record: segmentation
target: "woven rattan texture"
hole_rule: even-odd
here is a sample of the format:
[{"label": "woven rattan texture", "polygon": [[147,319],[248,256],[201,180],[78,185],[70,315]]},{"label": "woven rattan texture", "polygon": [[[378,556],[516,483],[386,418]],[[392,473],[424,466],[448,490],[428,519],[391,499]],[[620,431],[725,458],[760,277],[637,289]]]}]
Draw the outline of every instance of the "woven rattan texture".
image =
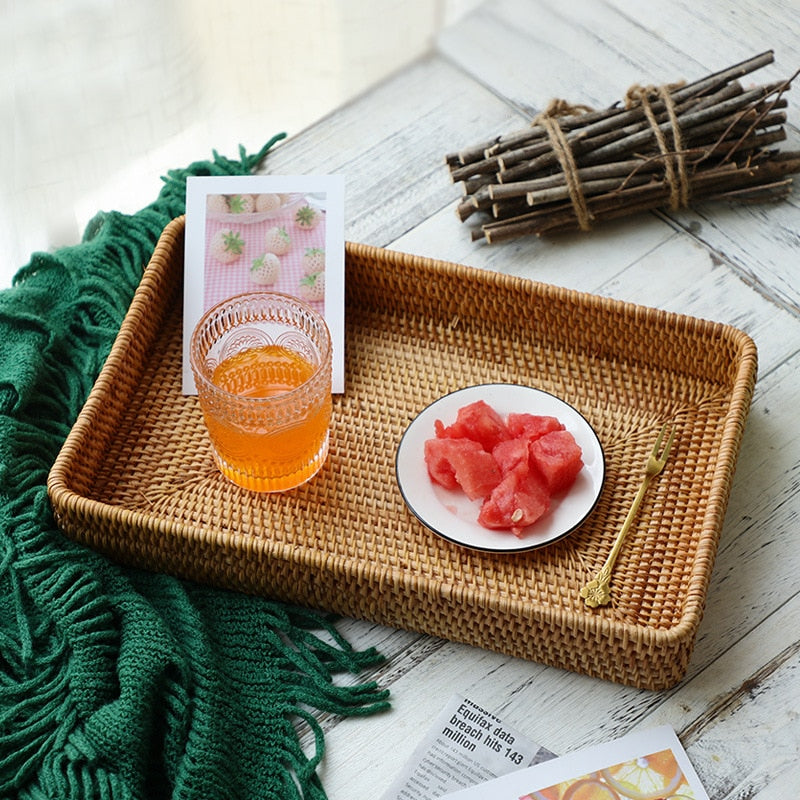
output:
[{"label": "woven rattan texture", "polygon": [[[488,272],[354,244],[346,245],[346,392],[335,398],[332,443],[328,463],[312,482],[284,495],[254,495],[227,482],[214,468],[196,398],[181,395],[181,313],[184,223],[179,218],[166,229],[103,372],[50,475],[50,494],[60,526],[71,536],[127,563],[461,641],[626,684],[655,689],[671,686],[686,673],[702,612],[756,373],[756,349],[747,335],[733,328]],[[542,549],[510,555],[472,552],[429,533],[406,509],[393,474],[395,451],[406,425],[433,399],[462,386],[497,381],[527,384],[558,395],[576,407],[596,429],[604,450],[608,474],[598,505],[583,526],[567,538]],[[610,606],[586,609],[578,591],[603,563],[640,482],[645,459],[663,422],[672,420],[679,430],[667,467],[648,493],[615,568]]]}]

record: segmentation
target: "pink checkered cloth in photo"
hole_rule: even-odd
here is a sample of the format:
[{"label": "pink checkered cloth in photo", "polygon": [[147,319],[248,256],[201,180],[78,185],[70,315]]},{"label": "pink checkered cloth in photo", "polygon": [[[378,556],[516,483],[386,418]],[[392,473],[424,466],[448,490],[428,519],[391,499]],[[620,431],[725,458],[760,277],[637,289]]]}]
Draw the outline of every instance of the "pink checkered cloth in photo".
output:
[{"label": "pink checkered cloth in photo", "polygon": [[[300,282],[304,278],[303,257],[308,248],[325,249],[325,215],[311,231],[300,227],[295,223],[295,213],[305,202],[297,200],[270,215],[261,214],[221,215],[208,214],[206,221],[204,311],[227,298],[237,294],[256,291],[272,291],[281,292],[303,298],[299,290]],[[280,260],[280,276],[275,283],[268,285],[258,284],[250,278],[250,271],[254,261],[266,252],[266,233],[273,227],[283,227],[290,238],[290,249],[286,254],[278,256]],[[231,263],[222,263],[215,258],[210,245],[217,233],[222,230],[236,231],[244,241],[243,254]],[[311,305],[324,314],[324,301],[310,301]]]}]

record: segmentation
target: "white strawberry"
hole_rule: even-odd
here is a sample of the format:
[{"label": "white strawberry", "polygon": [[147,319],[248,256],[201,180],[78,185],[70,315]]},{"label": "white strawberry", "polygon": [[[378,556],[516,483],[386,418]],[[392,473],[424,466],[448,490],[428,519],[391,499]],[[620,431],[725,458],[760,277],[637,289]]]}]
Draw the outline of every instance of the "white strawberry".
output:
[{"label": "white strawberry", "polygon": [[295,223],[300,229],[311,230],[317,226],[321,218],[320,212],[315,208],[306,204],[298,209],[295,216]]},{"label": "white strawberry", "polygon": [[229,213],[228,201],[225,195],[217,194],[209,194],[206,202],[208,211],[214,213]]},{"label": "white strawberry", "polygon": [[244,194],[237,194],[231,196],[229,199],[229,204],[230,212],[236,214],[241,214],[252,213],[255,208],[255,201],[252,195]]},{"label": "white strawberry", "polygon": [[280,258],[272,253],[266,253],[253,260],[250,272],[250,277],[253,282],[260,285],[270,285],[275,283],[279,279],[281,270]]},{"label": "white strawberry", "polygon": [[320,248],[306,248],[302,260],[302,265],[304,274],[309,275],[322,271],[325,267],[325,250]]},{"label": "white strawberry", "polygon": [[217,232],[210,242],[210,251],[215,258],[222,263],[231,263],[235,261],[242,255],[245,243],[240,233],[230,229],[224,229]]},{"label": "white strawberry", "polygon": [[324,300],[325,294],[325,272],[321,271],[305,277],[301,279],[299,287],[299,293],[301,298],[308,301],[319,301]]},{"label": "white strawberry", "polygon": [[255,205],[256,203],[256,211],[261,212],[269,212],[278,209],[282,203],[281,196],[277,194],[267,193],[256,195]]},{"label": "white strawberry", "polygon": [[288,232],[282,227],[272,227],[267,232],[265,238],[265,247],[266,251],[279,255],[284,255],[290,250],[291,242]]}]

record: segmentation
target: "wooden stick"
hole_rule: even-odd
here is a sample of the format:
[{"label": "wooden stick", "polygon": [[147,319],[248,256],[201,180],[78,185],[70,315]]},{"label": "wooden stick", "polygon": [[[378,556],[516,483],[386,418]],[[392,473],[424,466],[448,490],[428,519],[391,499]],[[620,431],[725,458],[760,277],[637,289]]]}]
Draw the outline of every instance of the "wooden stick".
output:
[{"label": "wooden stick", "polygon": [[[782,197],[787,184],[785,176],[800,171],[800,152],[794,152],[757,166],[736,168],[731,165],[696,176],[690,184],[693,199],[708,199],[716,197],[734,197],[738,191],[752,195]],[[578,229],[577,219],[570,203],[563,203],[559,206],[544,210],[539,210],[500,222],[484,224],[478,238],[484,237],[491,243],[529,234],[540,235]],[[634,209],[638,211],[665,207],[669,198],[669,188],[662,181],[606,194],[587,200],[590,213],[609,219],[627,215]]]},{"label": "wooden stick", "polygon": [[[602,164],[584,168],[578,170],[577,175],[581,181],[587,181],[615,177],[625,177],[636,170],[659,171],[663,169],[662,165],[645,158],[639,158]],[[562,172],[545,177],[517,182],[500,184],[490,184],[485,188],[489,198],[498,201],[511,198],[525,196],[529,193],[565,184]]]},{"label": "wooden stick", "polygon": [[[580,165],[591,164],[632,152],[655,141],[655,134],[650,125],[615,140],[613,142],[586,140],[571,142],[574,156]],[[715,105],[680,116],[679,122],[684,133],[693,127],[735,113],[751,103],[762,100],[782,87],[784,83],[776,83],[754,89]],[[522,175],[548,168],[557,164],[557,156],[550,150],[527,164],[507,170],[501,170],[498,174],[501,183],[518,179]],[[671,131],[671,122],[665,121],[658,125],[659,129],[666,133]]]},{"label": "wooden stick", "polygon": [[[516,213],[517,200],[525,196],[529,205],[543,204],[568,195],[563,173],[558,173],[541,178],[508,184],[490,184],[482,187],[467,199],[463,208],[459,208],[459,215],[463,221],[477,211],[491,211],[494,217],[501,219]],[[643,176],[663,172],[663,156],[659,154],[651,157],[603,164],[580,169],[577,174],[584,186],[584,191],[589,194],[613,189],[615,184],[620,188],[643,183],[652,178]],[[781,129],[742,137],[737,134],[715,140],[713,152],[708,148],[693,148],[682,152],[689,170],[695,172],[700,163],[707,169],[727,160],[735,153],[743,151],[748,161],[752,161],[763,148],[786,139],[785,131]]]},{"label": "wooden stick", "polygon": [[[492,242],[530,233],[538,235],[578,228],[575,187],[579,185],[582,205],[580,227],[586,228],[586,213],[596,222],[652,208],[686,205],[688,199],[723,198],[751,201],[784,198],[792,181],[785,176],[800,171],[800,153],[781,154],[770,148],[786,138],[785,94],[794,78],[744,90],[739,81],[745,75],[775,60],[769,50],[690,84],[660,88],[645,100],[627,107],[616,104],[603,110],[555,114],[562,135],[552,142],[544,122],[445,157],[452,179],[464,183],[464,195],[456,210],[462,222],[477,214],[494,217],[472,233],[474,238]],[[681,152],[668,152],[672,142],[680,143]],[[678,199],[676,181],[680,181],[681,195]],[[552,132],[552,116],[546,123]]]},{"label": "wooden stick", "polygon": [[[769,50],[694,82],[675,89],[671,92],[674,101],[678,102],[712,92],[769,64],[774,62],[774,52]],[[464,164],[497,154],[503,150],[522,145],[532,139],[541,138],[546,135],[541,126],[533,125],[529,128],[503,135],[461,153],[450,156]],[[570,130],[606,120],[625,112],[616,105],[604,110],[563,117],[559,120],[564,130]]]},{"label": "wooden stick", "polygon": [[[598,146],[618,140],[635,133],[652,129],[640,104],[621,113],[614,119],[606,119],[596,124],[587,126],[579,131],[567,136],[567,140],[575,151],[577,142],[583,143],[577,148],[585,152],[589,143]],[[704,97],[702,103],[678,105],[676,109],[679,119],[681,115],[691,110],[697,113],[713,108],[723,102],[743,93],[741,86],[737,83],[725,87],[713,95]],[[544,142],[544,146],[537,145],[508,152],[500,158],[500,163],[504,171],[522,161],[527,160],[549,150],[549,142]],[[653,111],[658,121],[664,124],[670,124],[664,100],[658,99],[652,103]]]}]

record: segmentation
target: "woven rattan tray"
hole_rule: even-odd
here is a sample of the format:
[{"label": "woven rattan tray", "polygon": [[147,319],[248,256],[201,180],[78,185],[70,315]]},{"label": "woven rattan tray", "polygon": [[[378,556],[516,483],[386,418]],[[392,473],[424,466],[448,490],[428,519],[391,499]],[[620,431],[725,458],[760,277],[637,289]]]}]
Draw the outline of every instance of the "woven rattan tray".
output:
[{"label": "woven rattan tray", "polygon": [[[48,488],[59,526],[70,536],[125,563],[451,639],[634,686],[655,689],[670,687],[685,675],[700,622],[756,372],[756,349],[749,336],[731,327],[488,272],[356,244],[346,247],[346,392],[335,399],[331,452],[326,466],[311,483],[284,495],[256,495],[229,484],[214,468],[196,398],[181,395],[181,311],[184,219],[166,227],[105,367],[51,472]],[[542,549],[509,555],[466,550],[427,531],[405,507],[393,473],[396,447],[409,421],[432,400],[461,386],[492,381],[528,384],[560,396],[576,407],[598,431],[608,466],[600,501],[586,522],[569,537]],[[614,571],[612,604],[597,610],[585,607],[578,590],[600,567],[637,489],[646,456],[663,421],[675,421],[679,431],[667,467],[649,491]]]}]

